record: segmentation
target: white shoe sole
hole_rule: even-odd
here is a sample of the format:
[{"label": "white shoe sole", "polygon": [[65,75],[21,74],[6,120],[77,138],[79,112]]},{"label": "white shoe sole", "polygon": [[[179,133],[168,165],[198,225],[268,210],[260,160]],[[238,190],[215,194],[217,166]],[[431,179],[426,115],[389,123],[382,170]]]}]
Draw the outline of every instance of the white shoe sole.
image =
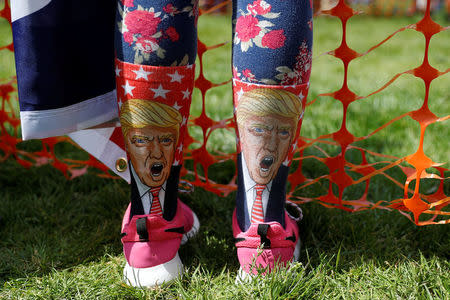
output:
[{"label": "white shoe sole", "polygon": [[[247,273],[240,267],[237,274],[235,281],[235,284],[242,284],[250,282],[253,279],[255,275]],[[301,244],[300,237],[297,242],[296,246],[293,253],[293,258],[292,262],[296,262],[299,260]]]},{"label": "white shoe sole", "polygon": [[148,288],[168,282],[180,276],[183,272],[183,265],[177,253],[173,259],[168,262],[153,267],[145,268],[135,268],[130,266],[127,262],[124,268],[123,274],[125,283],[131,286],[136,287],[143,287]]},{"label": "white shoe sole", "polygon": [[293,261],[295,262],[299,261],[300,255],[301,245],[301,241],[299,237],[296,245],[296,246],[294,250],[293,257]]}]

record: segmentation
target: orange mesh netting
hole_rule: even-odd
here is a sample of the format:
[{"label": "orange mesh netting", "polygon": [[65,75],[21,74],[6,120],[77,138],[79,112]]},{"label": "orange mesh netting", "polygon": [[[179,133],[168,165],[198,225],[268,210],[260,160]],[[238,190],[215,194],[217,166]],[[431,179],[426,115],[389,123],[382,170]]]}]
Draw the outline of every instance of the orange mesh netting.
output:
[{"label": "orange mesh netting", "polygon": [[[315,201],[327,207],[339,208],[351,212],[377,208],[396,209],[419,225],[450,223],[450,199],[444,192],[445,173],[449,170],[432,161],[424,152],[424,138],[427,127],[431,124],[448,120],[450,115],[439,118],[429,108],[430,82],[447,73],[450,69],[441,72],[430,65],[428,58],[430,40],[433,35],[447,29],[431,20],[429,0],[423,19],[416,23],[401,28],[363,53],[356,52],[347,45],[346,26],[349,19],[358,13],[349,6],[343,0],[339,0],[338,4],[332,9],[316,13],[340,18],[342,26],[342,40],[339,47],[326,53],[342,61],[344,66],[344,75],[342,87],[336,91],[318,95],[332,97],[342,104],[343,116],[341,129],[312,139],[304,136],[299,138],[291,174],[288,179],[289,183],[288,195],[291,201],[301,203]],[[56,158],[55,147],[58,143],[73,143],[68,137],[43,138],[41,151],[26,151],[18,149],[17,145],[21,142],[19,131],[20,122],[17,111],[17,95],[15,77],[5,82],[0,82],[1,109],[0,114],[0,160],[3,161],[12,156],[24,167],[36,166],[50,164],[59,170],[68,178],[73,178],[84,174],[89,166],[101,171],[99,176],[113,177],[106,167],[92,156],[86,161]],[[398,33],[407,29],[415,30],[425,36],[425,50],[422,64],[415,68],[398,73],[380,88],[365,96],[358,95],[348,88],[347,81],[349,63],[374,51]],[[193,162],[193,168],[183,169],[182,174],[188,182],[220,195],[227,195],[236,189],[236,173],[228,183],[213,182],[208,176],[208,170],[213,165],[231,160],[236,161],[236,153],[210,153],[205,146],[214,131],[220,129],[234,132],[234,123],[233,118],[215,121],[206,114],[206,94],[209,89],[229,84],[229,81],[217,84],[210,81],[204,76],[203,56],[208,51],[226,44],[208,46],[198,41],[199,75],[195,82],[195,86],[201,93],[202,110],[200,116],[191,118],[190,127],[199,126],[202,132],[202,139],[197,140],[188,134],[185,145],[197,145],[196,149],[186,147],[185,159]],[[407,112],[392,119],[366,136],[357,137],[350,133],[346,127],[348,107],[354,102],[363,100],[385,89],[403,74],[410,74],[422,80],[425,86],[425,93],[422,107],[417,110]],[[368,139],[380,131],[408,116],[420,125],[420,142],[416,152],[402,158],[373,152],[355,145],[356,142]],[[385,177],[403,190],[403,197],[398,199],[368,199],[369,185],[375,176]],[[326,165],[329,170],[327,174],[313,178],[306,177],[302,171],[302,165],[306,159],[313,159]],[[305,197],[303,191],[317,182],[328,184],[328,192],[322,196]],[[365,185],[364,194],[358,199],[345,199],[343,190],[361,183]],[[429,194],[419,192],[420,183],[428,179],[440,180],[437,190]],[[362,158],[360,164],[349,161],[344,155],[350,150],[360,152]],[[407,179],[403,182],[390,176],[387,171],[394,168],[398,168]],[[0,12],[0,18],[10,19],[10,12],[7,0],[5,6]],[[230,0],[224,2],[200,13],[208,14],[230,3]],[[340,147],[339,154],[331,155],[324,149],[330,145]],[[322,155],[303,155],[306,149],[317,149]],[[13,51],[13,44],[0,46],[0,51]],[[306,113],[313,108],[314,99],[308,103]],[[351,173],[360,175],[359,179],[352,179]],[[377,159],[373,164],[368,162]]]},{"label": "orange mesh netting", "polygon": [[372,15],[381,15],[385,16],[400,15],[411,15],[415,12],[416,8],[416,0],[405,0],[401,1],[389,0],[379,0],[365,1],[351,0],[352,7],[359,11],[360,10]]}]

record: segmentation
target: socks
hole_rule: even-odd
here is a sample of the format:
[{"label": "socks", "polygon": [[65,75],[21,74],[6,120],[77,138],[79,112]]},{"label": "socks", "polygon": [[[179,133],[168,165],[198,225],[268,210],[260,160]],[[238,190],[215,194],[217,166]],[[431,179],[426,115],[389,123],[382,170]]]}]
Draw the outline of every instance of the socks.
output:
[{"label": "socks", "polygon": [[[285,186],[289,168],[299,131],[307,93],[311,62],[312,32],[312,1],[287,0],[283,1],[267,0],[234,0],[233,31],[233,89],[235,112],[238,128],[238,175],[237,214],[240,227],[245,230],[251,222],[252,209],[257,195],[256,184],[265,186],[260,196],[262,211],[262,218],[265,222],[276,221],[284,225]],[[164,217],[170,219],[166,212],[176,201],[176,193],[182,157],[183,139],[185,133],[193,87],[196,44],[197,1],[121,0],[118,4],[116,26],[117,78],[117,92],[121,123],[129,156],[132,178],[132,215],[150,213],[154,197],[150,188],[160,187],[158,196]]]},{"label": "socks", "polygon": [[194,82],[194,65],[196,54],[197,38],[196,24],[198,15],[197,8],[197,1],[178,0],[172,1],[152,0],[121,0],[118,4],[116,23],[116,81],[119,115],[128,156],[131,175],[131,209],[130,218],[135,215],[154,214],[161,215],[167,220],[172,220],[176,213],[179,176],[183,158],[183,142],[186,131]]},{"label": "socks", "polygon": [[241,230],[247,230],[251,223],[276,221],[285,227],[284,208],[286,195],[285,186],[300,127],[307,95],[311,64],[312,30],[312,5],[310,1],[238,0],[233,3],[234,14],[233,47],[233,93],[238,141],[238,189],[236,201],[236,215]]}]

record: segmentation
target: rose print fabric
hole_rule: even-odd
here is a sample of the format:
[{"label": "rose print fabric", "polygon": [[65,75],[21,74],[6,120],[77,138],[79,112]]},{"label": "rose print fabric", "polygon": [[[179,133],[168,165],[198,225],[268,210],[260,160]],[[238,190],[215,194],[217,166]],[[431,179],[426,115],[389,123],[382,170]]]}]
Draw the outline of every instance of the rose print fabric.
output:
[{"label": "rose print fabric", "polygon": [[191,64],[195,63],[197,42],[197,33],[196,26],[198,15],[198,0],[118,0],[116,20],[116,52],[117,58],[122,61],[138,64],[158,66],[179,66]]},{"label": "rose print fabric", "polygon": [[276,85],[293,85],[305,83],[309,80],[311,63],[312,33],[312,2],[308,0],[238,0],[233,2],[233,44],[233,77],[245,82]]},{"label": "rose print fabric", "polygon": [[[290,85],[308,82],[311,64],[312,32],[312,2],[308,0],[284,0],[280,1],[270,0],[234,0],[233,5],[233,77],[243,81],[253,83]],[[174,66],[194,64],[196,55],[196,44],[197,34],[196,23],[198,16],[198,0],[119,0],[117,6],[116,29],[116,55],[119,60],[132,63],[159,66]]]}]

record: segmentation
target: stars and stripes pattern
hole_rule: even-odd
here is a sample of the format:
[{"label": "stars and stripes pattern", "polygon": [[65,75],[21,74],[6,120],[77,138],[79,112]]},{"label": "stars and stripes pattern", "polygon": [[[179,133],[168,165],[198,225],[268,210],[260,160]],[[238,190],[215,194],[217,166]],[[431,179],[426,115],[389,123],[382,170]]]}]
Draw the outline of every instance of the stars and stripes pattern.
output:
[{"label": "stars and stripes pattern", "polygon": [[183,138],[186,132],[189,115],[191,101],[191,97],[194,84],[194,65],[166,67],[141,65],[124,62],[117,60],[115,70],[116,75],[117,97],[119,113],[123,103],[131,99],[140,99],[159,102],[170,106],[177,110],[182,116],[182,122],[180,126],[179,138],[174,159],[174,165],[181,165],[183,157]]},{"label": "stars and stripes pattern", "polygon": [[[234,107],[237,107],[241,96],[246,92],[258,88],[263,88],[280,89],[288,91],[298,96],[301,102],[303,109],[306,105],[306,97],[308,93],[309,86],[309,82],[304,84],[283,86],[284,85],[270,85],[250,83],[239,80],[235,78],[233,80],[233,95]],[[282,163],[286,166],[288,166],[292,163],[292,158],[297,146],[297,139],[300,131],[301,125],[303,118],[303,112],[299,117],[299,121],[293,143],[287,156],[285,161]],[[240,142],[238,137],[237,140],[237,150],[239,154],[241,151],[241,147]],[[237,137],[239,136],[237,133]]]},{"label": "stars and stripes pattern", "polygon": [[257,184],[254,187],[256,194],[252,209],[251,218],[251,222],[252,224],[265,222],[264,221],[264,217],[262,199],[263,192],[266,187],[265,185]]}]

